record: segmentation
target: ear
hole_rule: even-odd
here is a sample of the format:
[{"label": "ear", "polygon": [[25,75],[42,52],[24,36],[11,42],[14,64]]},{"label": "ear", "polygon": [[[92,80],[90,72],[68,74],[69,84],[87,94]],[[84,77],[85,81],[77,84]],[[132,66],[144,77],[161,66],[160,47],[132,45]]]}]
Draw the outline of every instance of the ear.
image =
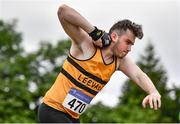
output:
[{"label": "ear", "polygon": [[116,42],[118,39],[118,34],[116,32],[112,32],[110,35],[110,36],[112,40],[112,42]]}]

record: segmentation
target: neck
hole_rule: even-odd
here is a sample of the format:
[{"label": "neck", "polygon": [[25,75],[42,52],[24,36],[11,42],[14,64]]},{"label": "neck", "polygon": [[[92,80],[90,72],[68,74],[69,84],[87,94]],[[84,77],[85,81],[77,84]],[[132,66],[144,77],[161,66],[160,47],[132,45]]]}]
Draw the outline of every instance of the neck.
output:
[{"label": "neck", "polygon": [[111,59],[113,56],[113,46],[114,46],[112,42],[111,45],[106,48],[105,48],[101,50],[104,58],[109,59]]}]

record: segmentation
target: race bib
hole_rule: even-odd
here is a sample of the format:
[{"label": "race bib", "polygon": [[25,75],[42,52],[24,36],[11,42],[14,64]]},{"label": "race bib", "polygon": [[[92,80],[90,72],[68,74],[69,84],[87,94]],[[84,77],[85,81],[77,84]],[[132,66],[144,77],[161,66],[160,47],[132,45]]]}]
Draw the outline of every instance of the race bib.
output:
[{"label": "race bib", "polygon": [[92,99],[93,98],[89,96],[78,90],[74,88],[72,88],[69,92],[64,100],[62,105],[68,109],[78,114],[82,114],[84,112],[91,101]]}]

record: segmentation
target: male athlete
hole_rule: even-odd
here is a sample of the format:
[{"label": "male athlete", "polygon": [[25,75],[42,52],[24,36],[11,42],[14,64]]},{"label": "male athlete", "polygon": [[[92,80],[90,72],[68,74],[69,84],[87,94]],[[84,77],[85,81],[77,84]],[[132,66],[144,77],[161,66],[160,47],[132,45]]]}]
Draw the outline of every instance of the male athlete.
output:
[{"label": "male athlete", "polygon": [[64,30],[69,36],[72,42],[68,57],[67,58],[64,63],[61,71],[52,87],[49,89],[43,99],[43,103],[39,107],[38,117],[40,122],[47,122],[51,123],[55,122],[70,123],[79,123],[79,117],[85,110],[92,100],[102,88],[106,85],[113,73],[117,70],[121,71],[141,87],[145,91],[149,94],[144,98],[142,104],[144,108],[149,104],[151,109],[156,109],[160,108],[161,104],[160,95],[150,79],[138,66],[127,57],[127,54],[131,51],[131,47],[135,44],[135,39],[136,37],[140,39],[143,37],[143,34],[141,26],[128,20],[121,20],[114,24],[110,29],[109,33],[107,33],[90,24],[89,22],[74,9],[66,5],[60,5],[58,12],[58,16],[61,24]]}]

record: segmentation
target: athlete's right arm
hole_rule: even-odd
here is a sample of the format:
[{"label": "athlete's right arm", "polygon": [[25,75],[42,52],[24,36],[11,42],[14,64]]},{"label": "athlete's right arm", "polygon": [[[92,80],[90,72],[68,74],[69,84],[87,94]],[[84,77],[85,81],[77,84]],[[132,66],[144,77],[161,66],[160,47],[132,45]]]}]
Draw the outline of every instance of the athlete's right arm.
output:
[{"label": "athlete's right arm", "polygon": [[[86,42],[90,41],[92,44],[92,40],[89,40],[90,38],[88,34],[95,30],[95,27],[88,22],[83,16],[74,9],[64,4],[60,6],[58,10],[58,17],[62,26],[65,31],[74,42],[78,44],[81,44],[81,42],[86,41]],[[98,42],[96,43],[97,47],[99,45],[100,47],[101,43],[102,42]]]},{"label": "athlete's right arm", "polygon": [[67,34],[69,35],[72,40],[79,43],[85,40],[88,35],[86,34],[94,30],[94,26],[93,26],[82,16],[75,10],[72,8],[64,4],[60,6],[58,10],[58,17],[62,26]]}]

